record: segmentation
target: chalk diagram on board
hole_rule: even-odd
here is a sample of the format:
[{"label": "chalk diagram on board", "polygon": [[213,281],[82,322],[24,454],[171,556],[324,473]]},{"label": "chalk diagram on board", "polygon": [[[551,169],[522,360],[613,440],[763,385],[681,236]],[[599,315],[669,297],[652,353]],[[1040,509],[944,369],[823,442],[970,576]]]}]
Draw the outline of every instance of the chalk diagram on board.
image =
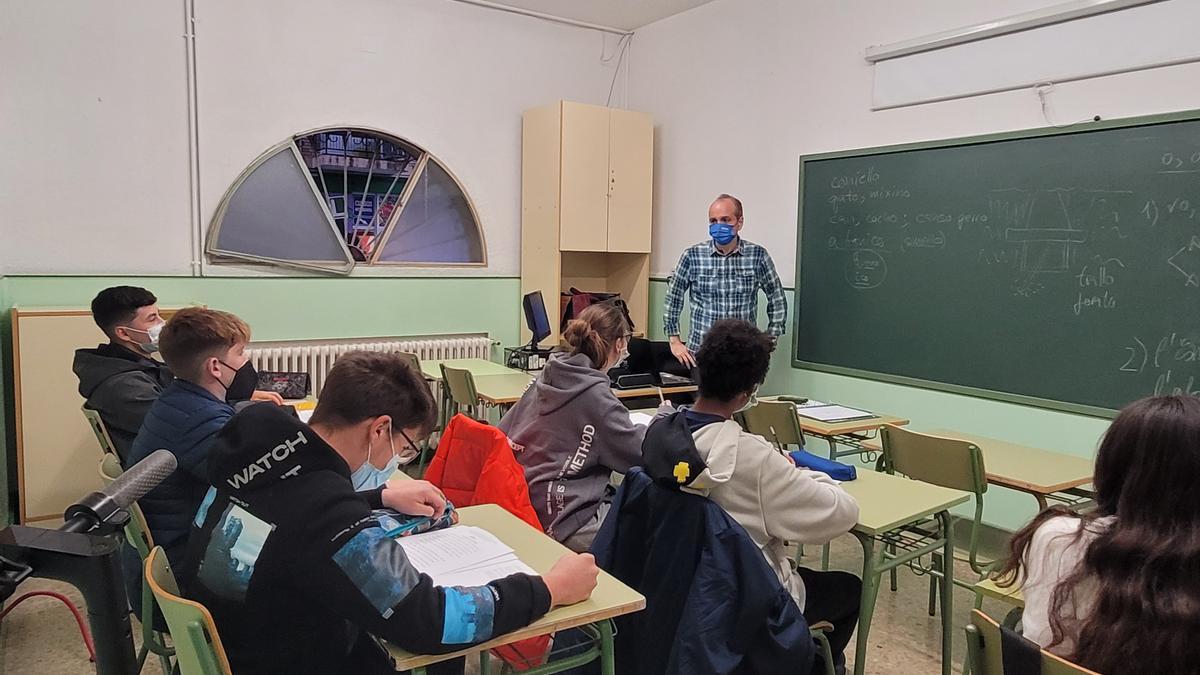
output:
[{"label": "chalk diagram on board", "polygon": [[848,284],[853,288],[862,290],[874,288],[882,284],[887,275],[887,265],[883,257],[876,251],[869,249],[857,249],[852,251],[845,268],[845,277]]},{"label": "chalk diagram on board", "polygon": [[1168,264],[1184,277],[1186,287],[1200,287],[1200,237],[1193,236],[1188,244],[1167,259]]},{"label": "chalk diagram on board", "polygon": [[1007,227],[1004,234],[1006,243],[1019,245],[1019,270],[1025,273],[1061,272],[1069,271],[1075,246],[1087,242],[1086,232],[1074,227],[1071,221],[1064,191],[1038,191],[1033,193],[1027,207],[1013,210],[1013,227]]}]

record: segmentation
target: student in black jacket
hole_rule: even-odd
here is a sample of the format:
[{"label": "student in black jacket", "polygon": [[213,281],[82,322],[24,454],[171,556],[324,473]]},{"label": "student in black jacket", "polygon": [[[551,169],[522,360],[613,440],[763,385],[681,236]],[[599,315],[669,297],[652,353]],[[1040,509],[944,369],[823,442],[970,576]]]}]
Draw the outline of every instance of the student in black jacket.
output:
[{"label": "student in black jacket", "polygon": [[396,355],[360,352],[342,356],[328,376],[309,427],[275,406],[250,406],[230,419],[209,451],[208,472],[212,486],[197,514],[181,574],[185,593],[209,608],[237,675],[265,673],[391,673],[391,662],[369,636],[378,636],[417,653],[444,653],[458,650],[530,624],[554,606],[586,600],[599,574],[591,555],[568,554],[545,577],[515,574],[480,587],[438,587],[411,566],[404,552],[372,519],[370,509],[385,506],[413,515],[431,515],[444,507],[444,496],[427,481],[396,481],[370,492],[355,493],[351,478],[386,468],[392,457],[431,429],[436,409],[425,382]]}]

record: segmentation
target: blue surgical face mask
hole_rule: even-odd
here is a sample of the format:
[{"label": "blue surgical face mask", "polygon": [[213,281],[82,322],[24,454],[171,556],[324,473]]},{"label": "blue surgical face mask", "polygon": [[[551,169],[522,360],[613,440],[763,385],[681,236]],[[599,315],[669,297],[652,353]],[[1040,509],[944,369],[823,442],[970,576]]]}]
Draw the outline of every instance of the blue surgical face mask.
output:
[{"label": "blue surgical face mask", "polygon": [[709,224],[709,233],[713,240],[719,245],[725,245],[733,241],[736,236],[736,232],[732,223],[713,222]]},{"label": "blue surgical face mask", "polygon": [[391,457],[383,469],[376,468],[371,462],[372,447],[370,441],[368,447],[368,455],[366,461],[351,474],[351,481],[356,491],[365,491],[375,489],[385,484],[392,476],[398,468],[400,458],[395,452],[391,429],[389,425],[389,444],[391,451]]}]

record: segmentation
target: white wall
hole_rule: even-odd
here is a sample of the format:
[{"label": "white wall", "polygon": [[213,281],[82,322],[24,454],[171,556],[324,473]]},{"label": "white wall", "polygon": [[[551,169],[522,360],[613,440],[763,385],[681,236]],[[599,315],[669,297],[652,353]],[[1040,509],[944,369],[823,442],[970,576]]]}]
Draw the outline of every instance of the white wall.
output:
[{"label": "white wall", "polygon": [[[871,112],[872,70],[862,57],[864,48],[998,18],[1055,3],[1059,0],[838,0],[719,0],[639,30],[633,55],[630,106],[653,113],[657,126],[653,275],[669,274],[684,246],[706,238],[706,209],[713,196],[726,191],[742,197],[746,210],[745,237],[768,246],[786,286],[793,286],[797,201],[798,157],[805,154],[1046,126],[1037,98],[1030,89],[878,112]],[[1109,118],[1200,108],[1200,63],[1061,84],[1050,96],[1055,122],[1074,121],[1097,114]],[[1130,35],[1130,40],[1155,38]]]},{"label": "white wall", "polygon": [[[258,154],[295,133],[324,125],[364,125],[397,134],[429,150],[454,171],[477,206],[488,244],[489,268],[464,273],[519,274],[520,114],[524,109],[563,98],[604,104],[616,63],[600,63],[603,37],[599,33],[440,0],[255,0],[196,0],[200,202],[205,227],[229,184]],[[1,269],[10,274],[58,273],[188,274],[191,260],[184,15],[183,0],[98,0],[87,2],[0,0],[0,129],[8,141],[0,172]],[[617,83],[613,101],[624,99],[623,80]]]}]

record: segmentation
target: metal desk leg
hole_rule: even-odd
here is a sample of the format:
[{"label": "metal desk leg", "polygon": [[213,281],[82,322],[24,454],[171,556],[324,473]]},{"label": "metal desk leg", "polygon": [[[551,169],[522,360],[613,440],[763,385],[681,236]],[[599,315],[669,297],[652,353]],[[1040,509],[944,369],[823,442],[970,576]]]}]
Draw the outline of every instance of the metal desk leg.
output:
[{"label": "metal desk leg", "polygon": [[1044,511],[1048,508],[1048,501],[1045,495],[1038,493],[1034,493],[1033,495],[1037,501],[1039,508],[1039,512]]},{"label": "metal desk leg", "polygon": [[485,649],[480,651],[479,655],[480,667],[480,671],[481,675],[490,675],[491,672],[490,667],[490,651]]},{"label": "metal desk leg", "polygon": [[599,627],[601,635],[601,671],[602,675],[615,675],[614,627],[611,619],[600,622]]},{"label": "metal desk leg", "polygon": [[940,584],[942,607],[942,675],[951,675],[952,670],[953,620],[953,611],[952,606],[953,594],[954,554],[953,533],[951,529],[951,518],[948,511],[940,511],[936,516],[942,528],[945,541],[943,548],[943,566]]},{"label": "metal desk leg", "polygon": [[873,537],[854,532],[862,547],[864,556],[862,579],[863,583],[855,651],[854,671],[855,675],[864,675],[869,639],[869,632],[882,575],[879,569],[882,556],[882,547],[877,548]]}]

